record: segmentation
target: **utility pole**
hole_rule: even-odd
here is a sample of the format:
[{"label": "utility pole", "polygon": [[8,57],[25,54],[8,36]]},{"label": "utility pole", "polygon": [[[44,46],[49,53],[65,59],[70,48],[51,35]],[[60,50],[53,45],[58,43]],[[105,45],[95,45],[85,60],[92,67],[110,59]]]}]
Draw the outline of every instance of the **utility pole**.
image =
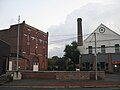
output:
[{"label": "utility pole", "polygon": [[97,55],[96,44],[97,46],[96,41],[96,33],[94,33],[95,41],[95,55],[94,53],[95,57],[95,60],[96,64],[95,62],[96,67],[95,74],[95,79],[97,80],[98,79],[97,76]]},{"label": "utility pole", "polygon": [[79,53],[79,55],[79,72],[80,70],[80,59],[81,57]]},{"label": "utility pole", "polygon": [[18,71],[19,66],[18,66],[19,54],[19,37],[20,25],[19,26],[20,22],[20,15],[18,18],[18,32],[17,45],[17,59],[16,63],[17,63],[16,67],[16,71]]}]

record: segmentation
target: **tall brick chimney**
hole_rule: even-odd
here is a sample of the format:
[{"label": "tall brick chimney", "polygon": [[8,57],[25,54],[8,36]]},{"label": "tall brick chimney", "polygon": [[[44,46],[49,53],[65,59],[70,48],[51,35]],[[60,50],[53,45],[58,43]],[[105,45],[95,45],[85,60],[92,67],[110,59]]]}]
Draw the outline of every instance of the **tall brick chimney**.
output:
[{"label": "tall brick chimney", "polygon": [[77,41],[78,39],[78,46],[83,46],[83,41],[82,28],[82,20],[83,19],[79,18],[77,20],[77,30],[78,34],[77,39],[78,37]]}]

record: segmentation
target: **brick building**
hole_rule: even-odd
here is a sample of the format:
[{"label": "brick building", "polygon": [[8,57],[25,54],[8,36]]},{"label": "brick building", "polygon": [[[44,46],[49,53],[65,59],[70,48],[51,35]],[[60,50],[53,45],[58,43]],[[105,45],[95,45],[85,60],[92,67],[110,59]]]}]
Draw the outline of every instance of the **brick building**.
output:
[{"label": "brick building", "polygon": [[23,21],[23,23],[12,25],[11,25],[9,29],[0,30],[0,39],[7,43],[10,47],[10,52],[8,64],[8,70],[16,70],[17,67],[16,66],[17,47],[18,28],[19,26],[19,56],[18,65],[20,70],[31,70],[36,71],[43,70],[47,70],[48,64],[48,33],[46,33],[29,25],[24,22],[26,21]]},{"label": "brick building", "polygon": [[6,64],[7,62],[6,61],[8,60],[10,51],[10,46],[6,43],[1,40],[0,41],[0,75],[5,74],[6,73],[6,69],[7,65]]}]

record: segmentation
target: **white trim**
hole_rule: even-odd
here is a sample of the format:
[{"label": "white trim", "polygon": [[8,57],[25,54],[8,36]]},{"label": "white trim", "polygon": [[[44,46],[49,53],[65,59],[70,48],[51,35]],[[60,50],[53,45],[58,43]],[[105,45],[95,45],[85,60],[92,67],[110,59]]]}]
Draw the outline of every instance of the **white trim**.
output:
[{"label": "white trim", "polygon": [[36,38],[32,36],[31,37],[33,41],[34,39]]},{"label": "white trim", "polygon": [[23,54],[26,54],[26,52],[23,52]]},{"label": "white trim", "polygon": [[24,36],[27,36],[27,34],[24,34]]},{"label": "white trim", "polygon": [[30,31],[32,30],[28,29],[26,30]]}]

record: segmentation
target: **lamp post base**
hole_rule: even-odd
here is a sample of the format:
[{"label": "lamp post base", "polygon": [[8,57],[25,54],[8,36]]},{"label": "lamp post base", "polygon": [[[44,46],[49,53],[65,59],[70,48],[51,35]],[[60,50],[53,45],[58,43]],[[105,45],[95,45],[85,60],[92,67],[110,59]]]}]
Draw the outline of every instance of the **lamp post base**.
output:
[{"label": "lamp post base", "polygon": [[21,80],[22,78],[22,76],[20,72],[19,71],[15,71],[13,74],[13,80]]}]

